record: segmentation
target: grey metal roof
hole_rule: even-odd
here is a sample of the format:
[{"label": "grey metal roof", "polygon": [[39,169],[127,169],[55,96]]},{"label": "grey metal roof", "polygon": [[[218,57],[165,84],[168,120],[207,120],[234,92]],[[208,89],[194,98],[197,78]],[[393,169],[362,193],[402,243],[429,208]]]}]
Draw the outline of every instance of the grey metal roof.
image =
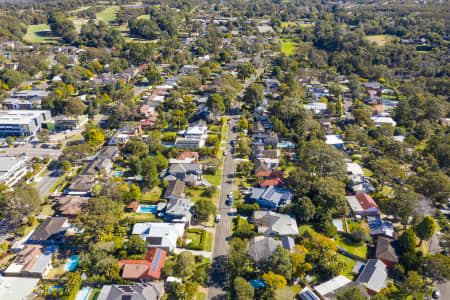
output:
[{"label": "grey metal roof", "polygon": [[377,292],[384,288],[387,283],[387,268],[385,264],[381,261],[377,259],[369,259],[369,260],[358,278],[356,282],[360,283],[370,290]]}]

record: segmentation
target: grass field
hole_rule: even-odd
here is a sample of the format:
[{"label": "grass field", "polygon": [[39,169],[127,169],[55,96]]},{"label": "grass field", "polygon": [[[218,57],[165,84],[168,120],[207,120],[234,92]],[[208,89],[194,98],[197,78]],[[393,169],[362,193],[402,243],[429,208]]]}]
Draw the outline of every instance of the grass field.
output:
[{"label": "grass field", "polygon": [[109,23],[115,20],[115,16],[116,12],[119,8],[118,6],[112,5],[113,6],[109,6],[102,11],[96,14],[97,21],[98,20],[100,20],[104,22]]},{"label": "grass field", "polygon": [[346,249],[346,251],[358,256],[365,258],[367,254],[367,245],[364,243],[355,243],[352,241],[344,237],[338,236],[335,241],[337,245]]},{"label": "grass field", "polygon": [[341,274],[350,279],[353,279],[354,275],[352,274],[352,270],[355,264],[355,261],[343,255],[338,253],[337,255],[345,264],[343,271],[342,270]]},{"label": "grass field", "polygon": [[200,188],[187,188],[187,193],[189,193],[191,201],[195,202],[202,199],[210,200],[214,203],[216,204],[218,203],[219,193],[220,192],[218,188],[214,195],[210,198],[203,196],[204,189]]},{"label": "grass field", "polygon": [[58,43],[58,37],[54,35],[53,34],[50,29],[49,25],[45,24],[41,24],[37,25],[29,25],[27,28],[27,32],[24,37],[24,40],[33,43],[45,43],[54,44]]},{"label": "grass field", "polygon": [[288,39],[282,39],[281,42],[281,52],[286,55],[289,56],[294,54],[299,44]]},{"label": "grass field", "polygon": [[383,46],[394,39],[395,37],[391,35],[369,35],[371,36],[367,36],[367,38],[370,42],[374,42],[375,43],[379,46]]}]

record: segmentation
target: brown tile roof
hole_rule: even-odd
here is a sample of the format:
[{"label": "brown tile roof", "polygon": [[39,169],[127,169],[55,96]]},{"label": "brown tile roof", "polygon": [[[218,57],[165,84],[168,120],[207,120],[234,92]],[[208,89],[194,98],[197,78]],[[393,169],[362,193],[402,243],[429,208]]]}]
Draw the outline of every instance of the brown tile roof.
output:
[{"label": "brown tile roof", "polygon": [[398,242],[389,238],[382,237],[378,237],[377,241],[376,254],[376,258],[387,261],[398,263],[399,260],[397,252],[398,250]]},{"label": "brown tile roof", "polygon": [[126,279],[132,279],[136,280],[145,277],[149,277],[153,279],[159,279],[161,275],[161,270],[164,265],[167,253],[165,250],[158,248],[152,248],[147,252],[144,260],[120,260],[119,263],[120,267],[123,267],[122,277]]},{"label": "brown tile roof", "polygon": [[132,201],[127,207],[127,209],[131,209],[136,210],[138,209],[140,203],[137,201]]},{"label": "brown tile roof", "polygon": [[38,245],[26,245],[18,254],[18,259],[17,257],[16,263],[22,264],[24,265],[23,270],[28,271],[32,269],[35,264],[43,254],[43,247]]},{"label": "brown tile roof", "polygon": [[198,152],[197,152],[183,151],[185,152],[180,152],[176,157],[177,160],[183,160],[189,158],[196,158],[194,159],[198,160],[199,156]]},{"label": "brown tile roof", "polygon": [[59,210],[62,216],[73,216],[79,214],[82,208],[86,205],[89,200],[89,197],[71,196],[64,196],[66,197],[59,198],[58,201],[60,205]]},{"label": "brown tile roof", "polygon": [[380,209],[379,208],[378,206],[371,196],[365,193],[360,193],[355,196],[362,208],[365,210],[372,208]]}]

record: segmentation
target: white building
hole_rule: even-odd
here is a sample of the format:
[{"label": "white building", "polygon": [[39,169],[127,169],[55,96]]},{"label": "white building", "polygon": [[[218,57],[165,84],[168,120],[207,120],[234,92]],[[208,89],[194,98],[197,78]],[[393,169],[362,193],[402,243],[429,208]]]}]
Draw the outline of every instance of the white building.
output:
[{"label": "white building", "polygon": [[144,223],[138,223],[134,225],[133,229],[132,234],[137,234],[144,240],[148,242],[150,248],[161,248],[168,251],[172,251],[176,247],[177,243],[177,239],[182,237],[184,232],[185,224],[183,223],[155,223],[148,222]]},{"label": "white building", "polygon": [[34,290],[37,286],[40,279],[38,278],[14,277],[0,277],[0,299],[17,300],[29,299],[32,294]]},{"label": "white building", "polygon": [[0,110],[0,137],[15,136],[34,136],[41,128],[42,123],[46,121],[51,120],[51,116],[50,111],[46,110]]},{"label": "white building", "polygon": [[390,117],[377,115],[370,118],[373,122],[374,122],[375,126],[379,126],[382,124],[391,124],[393,128],[394,127],[396,126],[396,122]]},{"label": "white building", "polygon": [[10,187],[14,186],[27,172],[27,168],[24,159],[22,159],[10,156],[0,156],[0,183],[4,183]]}]

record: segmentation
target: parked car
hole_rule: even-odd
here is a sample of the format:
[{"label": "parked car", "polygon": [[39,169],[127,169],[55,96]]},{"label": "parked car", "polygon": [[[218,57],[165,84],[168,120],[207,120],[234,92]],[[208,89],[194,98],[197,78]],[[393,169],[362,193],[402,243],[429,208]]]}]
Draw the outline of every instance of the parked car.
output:
[{"label": "parked car", "polygon": [[432,295],[433,298],[435,299],[439,299],[440,297],[440,290],[435,290]]},{"label": "parked car", "polygon": [[215,220],[216,223],[219,223],[221,220],[221,215],[219,214],[220,215],[216,215]]}]

